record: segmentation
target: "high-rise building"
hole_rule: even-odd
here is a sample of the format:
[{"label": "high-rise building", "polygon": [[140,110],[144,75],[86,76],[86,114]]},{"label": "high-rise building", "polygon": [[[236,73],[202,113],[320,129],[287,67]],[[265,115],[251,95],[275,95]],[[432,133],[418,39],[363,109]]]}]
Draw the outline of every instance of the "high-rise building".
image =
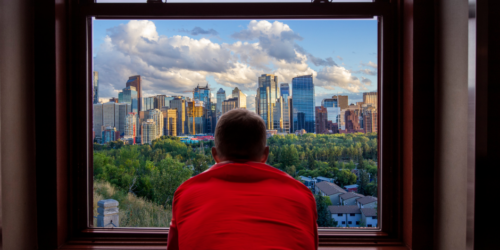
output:
[{"label": "high-rise building", "polygon": [[109,102],[118,103],[119,101],[119,99],[114,97],[113,97],[109,99]]},{"label": "high-rise building", "polygon": [[238,108],[238,98],[230,98],[222,102],[222,114],[224,114],[233,109],[234,109]]},{"label": "high-rise building", "polygon": [[141,139],[141,144],[151,144],[154,139],[155,141],[157,134],[156,130],[157,132],[156,123],[151,119],[146,119],[146,121],[143,121],[141,125],[141,132],[142,130]]},{"label": "high-rise building", "polygon": [[293,130],[295,131],[305,129],[307,133],[315,133],[314,102],[315,93],[312,75],[306,75],[304,76],[299,76],[292,79],[292,83],[293,113]]},{"label": "high-rise building", "polygon": [[377,110],[373,104],[364,104],[362,109],[363,119],[363,128],[367,134],[368,133],[376,132],[378,131],[377,114]]},{"label": "high-rise building", "polygon": [[326,108],[322,106],[316,106],[315,109],[315,126],[316,134],[324,134],[328,133],[327,129],[326,128],[328,117],[327,108]]},{"label": "high-rise building", "polygon": [[288,101],[289,115],[289,133],[294,133],[295,131],[293,129],[293,99],[292,97],[288,97]]},{"label": "high-rise building", "polygon": [[98,141],[101,141],[102,137],[103,117],[103,104],[99,103],[93,105],[93,128],[95,136]]},{"label": "high-rise building", "polygon": [[142,92],[141,77],[140,75],[136,75],[134,76],[130,76],[127,82],[126,83],[126,87],[130,87],[131,86],[135,87],[137,92],[138,106],[138,111],[143,111],[143,99]]},{"label": "high-rise building", "polygon": [[237,98],[238,100],[237,104],[237,108],[245,108],[246,110],[247,105],[246,94],[244,94],[237,86],[232,92],[232,96],[233,98]]},{"label": "high-rise building", "polygon": [[258,79],[259,86],[257,90],[256,99],[256,110],[258,114],[262,117],[266,125],[266,129],[273,130],[274,124],[274,114],[273,116],[274,107],[278,98],[280,97],[280,89],[278,83],[278,77],[274,75],[270,74],[262,74]]},{"label": "high-rise building", "polygon": [[115,106],[116,109],[118,109],[118,123],[115,122],[115,126],[116,128],[119,132],[120,137],[123,137],[125,133],[126,120],[126,116],[131,112],[131,108],[129,104],[123,103],[117,103]]},{"label": "high-rise building", "polygon": [[150,119],[154,121],[156,125],[156,137],[158,138],[162,136],[163,134],[163,124],[164,120],[163,113],[158,109],[151,109],[153,110],[148,110],[147,113],[148,114],[146,119]]},{"label": "high-rise building", "polygon": [[285,102],[282,96],[280,96],[277,100],[273,108],[273,129],[279,132],[287,132],[284,127],[284,122],[286,115],[284,111],[285,109]]},{"label": "high-rise building", "polygon": [[186,101],[181,98],[183,97],[175,97],[174,99],[170,101],[170,108],[176,109],[178,114],[177,119],[177,133],[181,135],[186,134],[187,130],[185,130],[186,126],[186,120],[187,114]]},{"label": "high-rise building", "polygon": [[156,108],[158,109],[162,109],[160,108],[164,107],[169,105],[165,105],[165,98],[168,96],[164,95],[157,95],[156,98]]},{"label": "high-rise building", "polygon": [[[341,111],[340,107],[328,107],[326,108],[327,112],[327,124],[331,124],[332,125],[327,126],[329,130],[332,130],[332,133],[338,133],[339,126],[341,122]],[[334,129],[330,128],[333,126],[337,127]]]},{"label": "high-rise building", "polygon": [[226,99],[226,93],[221,87],[217,92],[217,97],[216,114],[218,118],[219,116],[223,114],[222,109],[222,104]]},{"label": "high-rise building", "polygon": [[345,132],[348,133],[364,132],[361,126],[360,119],[362,116],[361,111],[358,107],[357,105],[351,105],[346,109],[344,110]]},{"label": "high-rise building", "polygon": [[363,93],[363,103],[366,104],[371,104],[373,105],[375,109],[377,109],[378,101],[377,101],[378,99],[377,92],[367,92]]},{"label": "high-rise building", "polygon": [[118,140],[117,136],[117,132],[115,127],[109,126],[103,126],[102,131],[102,139],[101,143],[103,144],[114,141]]},{"label": "high-rise building", "polygon": [[138,131],[137,127],[138,125],[137,121],[137,117],[136,113],[132,112],[128,113],[125,119],[125,127],[124,138],[131,138],[133,143],[131,144],[135,144],[136,140],[137,135],[138,137],[137,131]]},{"label": "high-rise building", "polygon": [[188,102],[188,128],[189,134],[201,134],[206,133],[206,129],[204,115],[206,112],[204,107],[205,107],[204,103],[202,101],[194,100],[196,101]]},{"label": "high-rise building", "polygon": [[203,102],[203,110],[204,112],[202,118],[203,116],[203,124],[204,128],[203,129],[204,133],[213,133],[215,124],[212,123],[212,116],[216,114],[212,114],[211,107],[211,92],[208,84],[204,87],[200,87],[199,85],[194,89],[193,96],[193,102],[199,101]]},{"label": "high-rise building", "polygon": [[163,124],[163,135],[173,136],[177,136],[177,109],[174,109],[166,107],[163,107],[160,109],[163,114],[164,121]]},{"label": "high-rise building", "polygon": [[322,102],[322,106],[326,108],[333,107],[338,107],[341,109],[346,109],[348,106],[348,96],[346,95],[335,95],[331,98],[323,99]]},{"label": "high-rise building", "polygon": [[137,92],[135,88],[136,87],[131,86],[123,89],[122,92],[119,93],[119,103],[124,103],[129,104],[131,109],[129,112],[132,112],[137,113],[138,111],[138,107]]},{"label": "high-rise building", "polygon": [[158,108],[158,100],[156,96],[153,96],[149,97],[145,97],[144,100],[144,106],[143,111],[151,110],[154,109]]},{"label": "high-rise building", "polygon": [[282,83],[281,82],[280,87],[281,96],[283,100],[283,106],[282,104],[283,109],[282,113],[283,121],[283,127],[282,132],[284,132],[289,133],[290,131],[290,107],[289,101],[290,95],[289,84],[287,83]]},{"label": "high-rise building", "polygon": [[95,71],[93,73],[93,104],[95,104],[99,103],[98,88],[99,90],[99,80],[98,73],[99,72]]}]

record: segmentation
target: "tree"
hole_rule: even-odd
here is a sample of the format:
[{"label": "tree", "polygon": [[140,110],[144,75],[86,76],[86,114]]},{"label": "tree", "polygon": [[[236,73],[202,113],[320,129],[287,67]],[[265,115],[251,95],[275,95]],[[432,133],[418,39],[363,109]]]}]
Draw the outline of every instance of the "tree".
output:
[{"label": "tree", "polygon": [[356,184],[356,175],[349,171],[344,169],[345,170],[341,170],[338,172],[336,182],[342,187],[346,185]]},{"label": "tree", "polygon": [[359,170],[360,172],[360,176],[358,184],[359,185],[358,190],[359,193],[365,195],[369,195],[368,187],[369,183],[369,178],[368,173],[364,170]]},{"label": "tree", "polygon": [[[321,195],[315,195],[318,217],[317,223],[319,227],[333,227],[337,225],[337,222],[332,218],[330,213],[328,209],[328,205],[327,200],[330,200],[329,197],[325,197]],[[330,203],[331,205],[331,200]]]},{"label": "tree", "polygon": [[192,176],[192,171],[184,166],[185,165],[171,158],[168,158],[161,161],[152,172],[151,182],[152,186],[152,199],[157,203],[165,207],[172,204],[173,197],[176,190],[181,184]]},{"label": "tree", "polygon": [[291,165],[293,166],[289,166],[285,167],[285,172],[289,174],[290,176],[295,177],[296,175],[296,170],[295,166]]}]

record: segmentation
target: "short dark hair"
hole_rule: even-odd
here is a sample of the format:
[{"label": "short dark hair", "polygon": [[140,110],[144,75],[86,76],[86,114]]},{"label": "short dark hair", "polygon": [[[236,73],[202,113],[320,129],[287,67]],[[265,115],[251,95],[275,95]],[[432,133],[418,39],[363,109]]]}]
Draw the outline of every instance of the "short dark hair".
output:
[{"label": "short dark hair", "polygon": [[215,131],[215,144],[218,154],[230,160],[259,160],[263,153],[266,146],[266,127],[262,118],[257,114],[245,109],[234,109],[221,116],[217,123]]}]

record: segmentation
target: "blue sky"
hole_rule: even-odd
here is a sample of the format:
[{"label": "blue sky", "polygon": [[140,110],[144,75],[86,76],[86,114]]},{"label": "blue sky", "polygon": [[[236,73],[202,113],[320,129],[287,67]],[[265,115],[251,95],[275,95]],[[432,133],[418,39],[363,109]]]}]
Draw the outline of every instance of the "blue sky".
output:
[{"label": "blue sky", "polygon": [[[100,87],[100,98],[116,97],[130,75],[140,74],[144,80],[143,92],[145,96],[159,94],[176,95],[174,94],[190,95],[182,91],[191,89],[198,84],[209,84],[214,93],[222,87],[229,94],[234,87],[239,87],[248,97],[249,102],[253,102],[257,81],[257,76],[261,74],[277,74],[280,82],[291,83],[291,78],[298,75],[313,74],[316,88],[316,105],[320,104],[321,100],[337,93],[349,94],[349,102],[360,101],[363,92],[376,91],[377,81],[377,20],[200,20],[142,20],[138,21],[122,20],[94,20],[94,70],[99,71]],[[253,103],[247,103],[251,110]]]}]

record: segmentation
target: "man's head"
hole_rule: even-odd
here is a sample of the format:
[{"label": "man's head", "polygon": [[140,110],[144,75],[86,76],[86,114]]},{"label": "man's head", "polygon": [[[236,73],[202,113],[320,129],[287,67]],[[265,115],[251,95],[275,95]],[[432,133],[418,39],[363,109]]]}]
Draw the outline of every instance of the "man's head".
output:
[{"label": "man's head", "polygon": [[245,109],[234,109],[221,116],[217,123],[215,131],[215,147],[212,148],[212,154],[216,162],[229,161],[243,162],[248,161],[253,161],[265,163],[270,150],[266,145],[266,128],[263,119],[258,115]]}]

